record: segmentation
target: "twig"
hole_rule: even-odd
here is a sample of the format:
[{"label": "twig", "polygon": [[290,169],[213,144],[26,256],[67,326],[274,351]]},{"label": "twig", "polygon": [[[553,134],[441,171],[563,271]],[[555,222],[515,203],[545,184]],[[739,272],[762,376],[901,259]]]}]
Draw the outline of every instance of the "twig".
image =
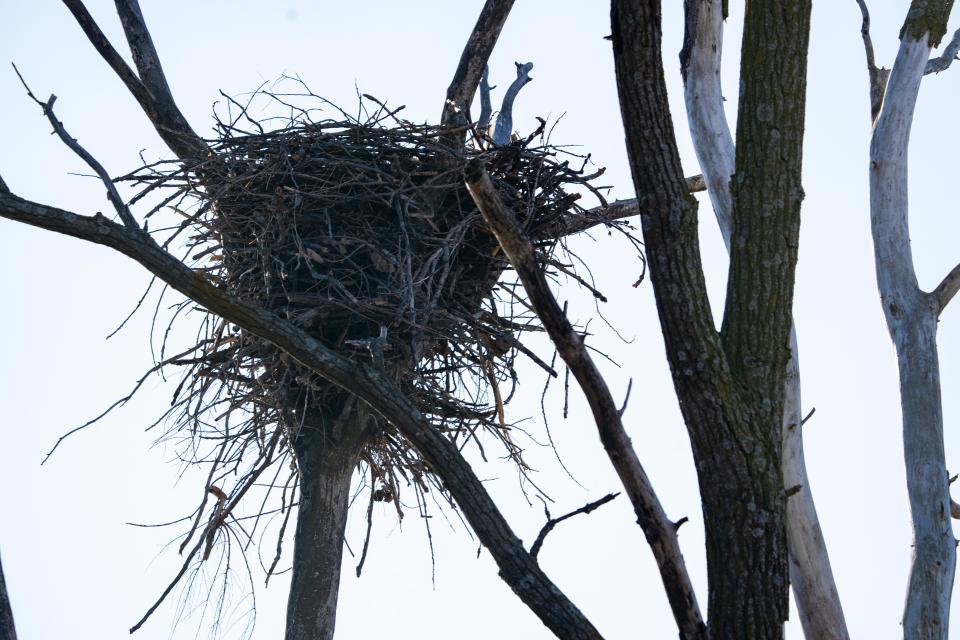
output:
[{"label": "twig", "polygon": [[622,404],[619,410],[618,409],[618,414],[622,417],[626,411],[628,403],[632,389],[632,376],[628,383],[628,387]]},{"label": "twig", "polygon": [[16,65],[12,64],[13,68],[24,87],[29,97],[42,108],[44,114],[53,127],[58,137],[88,165],[98,176],[106,188],[108,198],[126,227],[130,229],[147,235],[141,228],[118,192],[112,179],[100,163],[78,143],[78,141],[68,134],[63,125],[55,116],[53,109],[57,96],[52,94],[46,102],[41,101],[33,94]]},{"label": "twig", "polygon": [[608,494],[602,498],[587,504],[582,507],[557,518],[551,518],[549,510],[544,501],[544,510],[546,515],[547,521],[539,533],[530,550],[530,555],[536,558],[547,536],[560,522],[580,514],[587,514],[616,498],[621,493],[617,492]]},{"label": "twig", "polygon": [[487,135],[487,130],[489,127],[492,114],[491,91],[496,87],[489,85],[488,79],[489,71],[489,66],[485,64],[479,89],[480,95],[481,110],[477,124],[477,128],[478,132],[481,137]]}]

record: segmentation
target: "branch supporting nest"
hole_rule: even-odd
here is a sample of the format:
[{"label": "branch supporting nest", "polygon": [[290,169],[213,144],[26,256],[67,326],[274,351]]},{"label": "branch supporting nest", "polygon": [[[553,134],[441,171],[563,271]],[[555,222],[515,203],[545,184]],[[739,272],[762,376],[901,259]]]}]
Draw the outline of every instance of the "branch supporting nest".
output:
[{"label": "branch supporting nest", "polygon": [[594,364],[581,335],[576,332],[550,290],[534,246],[516,217],[505,205],[480,158],[469,161],[465,176],[470,194],[492,233],[507,256],[523,285],[530,302],[560,355],[579,384],[591,408],[601,441],[630,499],[640,525],[653,551],[672,608],[681,630],[689,630],[689,637],[700,637],[705,627],[682,555],[673,523],[668,519],[625,431],[620,412],[603,378]]}]

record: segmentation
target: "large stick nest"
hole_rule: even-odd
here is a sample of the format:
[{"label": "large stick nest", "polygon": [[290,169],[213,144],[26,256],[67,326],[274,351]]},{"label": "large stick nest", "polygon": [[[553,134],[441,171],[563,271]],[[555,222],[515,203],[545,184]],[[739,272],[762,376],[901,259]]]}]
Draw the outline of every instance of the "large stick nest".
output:
[{"label": "large stick nest", "polygon": [[[271,132],[241,113],[254,126],[240,131],[237,118],[219,122],[220,138],[212,142],[213,155],[192,167],[152,164],[126,177],[153,191],[159,187],[175,190],[160,203],[183,216],[171,236],[186,237],[193,266],[226,290],[292,321],[331,348],[385,369],[435,426],[462,444],[482,432],[491,432],[523,468],[523,463],[502,411],[516,383],[514,360],[522,352],[554,375],[549,366],[521,344],[521,333],[539,329],[518,285],[503,273],[510,268],[466,190],[462,171],[471,158],[481,157],[503,201],[519,218],[546,266],[567,270],[552,254],[565,233],[595,225],[598,217],[577,204],[581,192],[594,190],[585,171],[589,159],[547,145],[542,126],[533,134],[496,148],[482,132],[473,131],[468,146],[451,144],[451,131],[404,121],[382,107],[365,119],[315,120],[303,109]],[[281,511],[295,499],[297,408],[322,405],[341,392],[266,341],[208,314],[195,347],[160,362],[187,368],[172,405],[170,432],[190,442],[188,461],[212,463],[207,486],[219,500],[196,544],[206,558],[216,534],[246,491],[257,484],[282,488]],[[389,424],[380,424],[361,457],[370,471],[371,499],[394,502],[401,517],[400,485],[412,485],[422,511],[428,484],[440,485],[413,450]],[[199,528],[206,500],[197,511],[183,549]],[[232,489],[217,493],[230,474],[236,474]],[[292,467],[285,481],[279,476],[286,460]],[[272,484],[264,473],[270,466],[277,468]]]}]

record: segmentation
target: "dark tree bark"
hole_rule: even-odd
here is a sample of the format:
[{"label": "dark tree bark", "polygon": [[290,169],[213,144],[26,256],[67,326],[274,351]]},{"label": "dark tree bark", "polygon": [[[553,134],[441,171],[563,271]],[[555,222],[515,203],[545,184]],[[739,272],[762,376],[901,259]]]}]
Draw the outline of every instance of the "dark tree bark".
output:
[{"label": "dark tree bark", "polygon": [[17,637],[14,622],[12,608],[10,603],[2,567],[2,563],[0,563],[0,640],[16,640]]},{"label": "dark tree bark", "polygon": [[286,640],[330,640],[334,635],[340,574],[351,479],[358,462],[360,452],[370,433],[362,414],[355,409],[355,402],[343,402],[342,393],[335,393],[325,406],[310,408],[299,424],[290,426],[297,429],[294,446],[300,477],[299,481],[300,493],[297,525],[294,539],[293,570],[287,613]]},{"label": "dark tree bark", "polygon": [[734,179],[734,235],[723,331],[717,333],[706,292],[697,234],[697,204],[686,188],[667,100],[662,64],[660,3],[655,0],[614,0],[612,4],[613,49],[627,144],[657,305],[674,383],[690,438],[698,471],[706,532],[708,571],[708,627],[713,638],[781,638],[788,611],[788,577],[785,520],[786,499],[781,474],[781,424],[801,197],[800,172],[810,2],[752,1],[747,8],[742,58],[741,99],[737,138],[737,174]]}]

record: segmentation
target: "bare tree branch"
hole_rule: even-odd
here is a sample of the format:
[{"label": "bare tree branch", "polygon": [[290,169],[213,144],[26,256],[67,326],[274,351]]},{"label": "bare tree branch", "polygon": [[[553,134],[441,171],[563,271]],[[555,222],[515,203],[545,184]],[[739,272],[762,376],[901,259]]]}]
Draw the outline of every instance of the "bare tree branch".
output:
[{"label": "bare tree branch", "polygon": [[[578,224],[567,227],[564,232],[567,236],[586,231],[599,225],[640,215],[641,211],[636,198],[629,198],[608,203],[589,210],[590,216],[585,216],[578,220]],[[708,191],[703,175],[699,174],[685,178],[688,193],[694,193]]]},{"label": "bare tree branch", "polygon": [[590,513],[601,506],[611,501],[617,497],[620,493],[611,493],[595,501],[589,503],[571,512],[557,518],[552,518],[546,504],[544,504],[544,509],[547,520],[530,549],[531,555],[536,558],[548,534],[561,522],[577,515]]},{"label": "bare tree branch", "polygon": [[932,293],[936,301],[937,307],[937,316],[939,316],[960,289],[960,264],[958,264],[948,273]]},{"label": "bare tree branch", "polygon": [[508,143],[513,132],[513,120],[512,111],[514,102],[521,89],[533,79],[529,74],[533,67],[533,62],[523,64],[515,63],[517,76],[505,93],[500,111],[497,117],[495,129],[492,137],[494,145],[504,145]]},{"label": "bare tree branch", "polygon": [[530,302],[560,355],[578,382],[591,408],[601,441],[632,503],[640,525],[652,549],[682,638],[706,638],[706,630],[686,568],[673,524],[667,517],[625,431],[618,408],[604,380],[592,360],[581,336],[576,332],[550,290],[542,269],[537,263],[535,250],[513,214],[505,208],[480,161],[475,159],[467,167],[466,184],[474,201],[524,286]]},{"label": "bare tree branch", "polygon": [[397,428],[421,454],[426,462],[443,481],[479,538],[498,564],[502,578],[546,625],[560,638],[597,640],[601,635],[575,606],[549,579],[513,532],[473,471],[453,443],[433,428],[412,403],[383,372],[369,365],[353,361],[333,351],[292,323],[262,309],[249,305],[215,286],[200,273],[192,270],[158,246],[148,237],[112,222],[102,215],[84,216],[7,194],[0,194],[0,216],[112,248],[135,260],[172,287],[228,321],[268,340],[326,379],[356,395]]},{"label": "bare tree branch", "polygon": [[875,120],[879,114],[890,70],[877,66],[875,62],[875,54],[870,32],[870,15],[865,0],[856,0],[862,15],[861,34],[863,41],[865,52],[870,85],[870,97],[871,121]]},{"label": "bare tree branch", "polygon": [[925,68],[924,74],[939,73],[949,68],[953,61],[957,59],[960,52],[960,29],[954,32],[952,38],[940,56],[932,58],[928,60]]},{"label": "bare tree branch", "polygon": [[505,22],[515,0],[487,0],[467,41],[452,80],[448,88],[441,118],[441,124],[447,126],[466,126],[470,123],[469,112],[470,104],[476,92],[485,68]]},{"label": "bare tree branch", "polygon": [[0,563],[0,640],[17,640],[12,608],[10,603],[2,567],[2,563]]},{"label": "bare tree branch", "polygon": [[15,71],[30,98],[41,107],[44,114],[53,127],[55,132],[64,144],[78,155],[96,174],[107,189],[107,197],[117,212],[122,221],[127,228],[136,231],[141,231],[140,227],[129,208],[121,197],[113,181],[103,166],[88,152],[82,147],[76,139],[69,135],[64,126],[56,117],[52,108],[57,98],[56,95],[51,95],[46,102],[39,100],[32,92],[17,68],[13,65]]},{"label": "bare tree branch", "polygon": [[488,81],[489,77],[489,65],[485,65],[479,88],[480,94],[481,110],[477,125],[477,129],[481,132],[485,132],[489,126],[492,114],[491,91],[496,87],[489,85]]},{"label": "bare tree branch", "polygon": [[93,46],[124,83],[150,120],[161,137],[171,150],[181,159],[197,161],[206,158],[209,150],[205,142],[192,129],[175,103],[166,80],[155,49],[136,0],[117,0],[117,8],[139,73],[138,77],[108,40],[81,0],[63,0]]}]

